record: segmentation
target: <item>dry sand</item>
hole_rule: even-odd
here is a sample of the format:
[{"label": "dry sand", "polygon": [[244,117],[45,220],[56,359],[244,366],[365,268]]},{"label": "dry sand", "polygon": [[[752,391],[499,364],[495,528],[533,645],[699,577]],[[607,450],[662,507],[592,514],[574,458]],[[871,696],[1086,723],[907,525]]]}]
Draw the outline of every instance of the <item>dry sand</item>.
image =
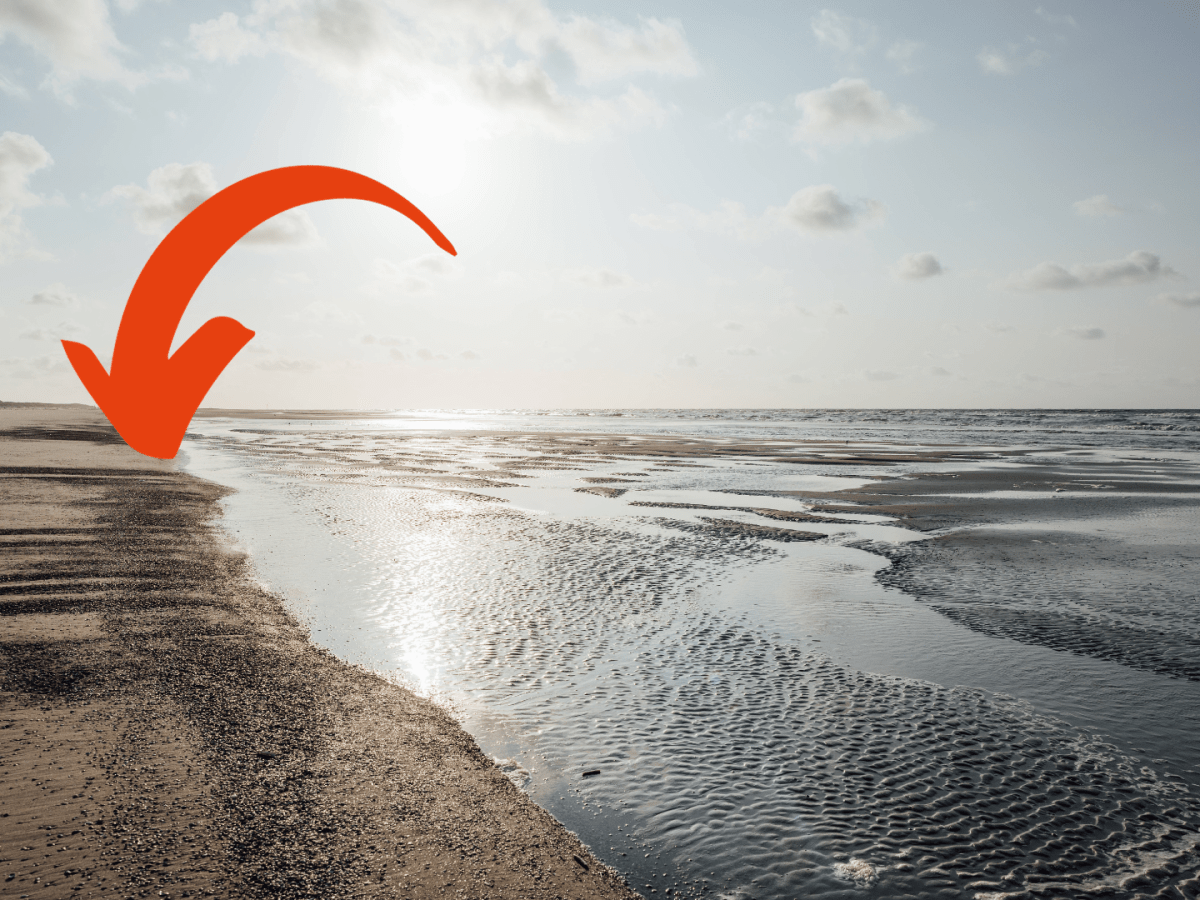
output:
[{"label": "dry sand", "polygon": [[94,409],[0,407],[0,790],[0,897],[345,897],[630,898],[638,896],[549,815],[516,789],[442,708],[317,650],[277,598],[254,583],[247,560],[223,547],[212,524],[223,489],[129,450]]}]

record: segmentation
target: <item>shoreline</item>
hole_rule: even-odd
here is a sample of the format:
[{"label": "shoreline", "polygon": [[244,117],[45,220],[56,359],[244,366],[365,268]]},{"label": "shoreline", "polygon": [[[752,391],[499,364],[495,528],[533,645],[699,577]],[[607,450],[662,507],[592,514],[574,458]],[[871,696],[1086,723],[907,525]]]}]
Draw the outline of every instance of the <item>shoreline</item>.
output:
[{"label": "shoreline", "polygon": [[314,647],[280,599],[254,584],[247,559],[222,544],[214,524],[222,488],[130,451],[96,411],[74,407],[0,409],[1,544],[7,561],[0,598],[0,660],[3,666],[0,795],[5,798],[0,853],[6,896],[100,896],[347,897],[436,896],[630,898],[638,896],[548,813],[522,794],[442,708]]}]

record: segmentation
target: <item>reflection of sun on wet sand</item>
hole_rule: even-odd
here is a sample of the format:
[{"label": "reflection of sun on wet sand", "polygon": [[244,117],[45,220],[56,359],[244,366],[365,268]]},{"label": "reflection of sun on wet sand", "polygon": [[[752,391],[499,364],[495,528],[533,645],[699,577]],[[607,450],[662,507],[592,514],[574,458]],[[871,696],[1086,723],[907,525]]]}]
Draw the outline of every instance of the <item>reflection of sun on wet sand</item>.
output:
[{"label": "reflection of sun on wet sand", "polygon": [[636,897],[552,817],[529,801],[440,707],[317,650],[276,598],[254,585],[244,558],[221,547],[211,523],[222,489],[129,450],[94,409],[0,408],[0,538],[5,562],[0,589],[0,798],[0,874],[3,896],[440,897]]}]

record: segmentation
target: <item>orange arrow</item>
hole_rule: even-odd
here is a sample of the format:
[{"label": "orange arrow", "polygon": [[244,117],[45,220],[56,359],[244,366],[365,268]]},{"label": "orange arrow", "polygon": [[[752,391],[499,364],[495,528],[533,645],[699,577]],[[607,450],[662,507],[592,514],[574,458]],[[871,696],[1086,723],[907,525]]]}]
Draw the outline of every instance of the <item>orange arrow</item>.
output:
[{"label": "orange arrow", "polygon": [[132,448],[148,456],[166,459],[175,457],[192,417],[219,374],[255,334],[230,317],[211,318],[170,357],[170,348],[185,309],[205,276],[230,247],[259,224],[282,212],[304,204],[327,199],[361,199],[386,205],[415,221],[444,251],[457,256],[455,248],[428,218],[408,200],[377,181],[349,170],[322,166],[299,166],[274,169],[251,176],[216,193],[191,212],[162,240],[142,270],[127,301],[115,343],[111,372],[107,372],[89,347],[67,340],[61,342],[77,375],[116,430]]}]

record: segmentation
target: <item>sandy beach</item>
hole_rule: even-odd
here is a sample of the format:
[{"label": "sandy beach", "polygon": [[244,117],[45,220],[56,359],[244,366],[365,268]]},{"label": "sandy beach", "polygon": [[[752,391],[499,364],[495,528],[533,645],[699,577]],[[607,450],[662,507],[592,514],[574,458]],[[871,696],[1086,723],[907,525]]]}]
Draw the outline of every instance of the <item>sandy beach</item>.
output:
[{"label": "sandy beach", "polygon": [[212,521],[223,489],[129,450],[96,411],[75,407],[0,408],[0,537],[4,550],[0,592],[0,819],[0,895],[7,897],[339,897],[626,898],[637,896],[558,822],[519,791],[443,708],[315,648],[278,599],[254,583],[246,560],[220,542]]}]

